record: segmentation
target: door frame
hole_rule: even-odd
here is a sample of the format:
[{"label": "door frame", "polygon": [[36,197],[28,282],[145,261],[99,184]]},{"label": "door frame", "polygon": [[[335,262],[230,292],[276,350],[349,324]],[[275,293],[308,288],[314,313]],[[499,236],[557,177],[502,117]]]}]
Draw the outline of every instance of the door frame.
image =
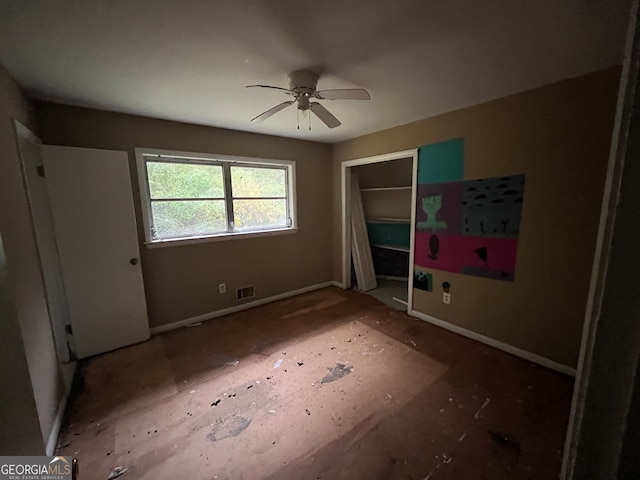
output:
[{"label": "door frame", "polygon": [[342,288],[347,289],[352,287],[351,276],[351,210],[346,207],[351,205],[351,194],[350,190],[351,180],[351,167],[412,158],[411,212],[409,266],[408,291],[408,300],[407,311],[413,311],[413,297],[414,249],[415,223],[415,213],[418,155],[418,148],[356,159],[341,162],[341,217],[342,239]]},{"label": "door frame", "polygon": [[612,135],[589,292],[587,302],[572,403],[563,456],[561,480],[579,479],[585,472],[591,472],[596,478],[619,478],[629,460],[624,453],[636,448],[633,433],[627,438],[629,419],[638,408],[639,391],[637,385],[640,374],[640,324],[637,317],[638,302],[628,300],[635,298],[640,287],[637,256],[637,191],[640,184],[640,169],[637,164],[640,141],[637,127],[640,121],[640,2],[635,0],[631,8],[614,125]]},{"label": "door frame", "polygon": [[[67,300],[65,291],[57,245],[55,245],[56,259],[60,267],[57,272],[49,272],[57,277],[56,281],[60,286],[59,292],[51,292],[45,277],[42,255],[41,239],[38,238],[38,230],[45,227],[36,225],[36,219],[34,215],[34,206],[27,175],[27,164],[19,141],[24,140],[35,145],[39,148],[43,143],[37,135],[19,121],[14,119],[14,127],[24,189],[26,195],[35,244],[39,271],[47,308],[50,326],[59,362],[66,363],[74,360],[69,344],[68,334],[66,329],[69,322],[69,316]],[[61,311],[61,317],[52,313],[54,301],[59,303],[57,310]],[[53,230],[53,220],[51,216],[51,208],[47,197],[47,207],[51,221],[51,226]],[[50,233],[55,241],[55,230]]]}]

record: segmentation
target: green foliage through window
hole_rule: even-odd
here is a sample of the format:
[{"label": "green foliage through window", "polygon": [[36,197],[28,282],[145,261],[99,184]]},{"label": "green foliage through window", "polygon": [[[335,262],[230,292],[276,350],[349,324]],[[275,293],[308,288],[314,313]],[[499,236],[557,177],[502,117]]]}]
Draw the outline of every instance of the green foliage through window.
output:
[{"label": "green foliage through window", "polygon": [[[154,240],[196,237],[226,233],[256,231],[291,227],[288,192],[288,166],[249,164],[238,165],[223,161],[198,161],[173,159],[169,160],[150,158],[145,161],[151,212],[151,233]],[[230,184],[225,188],[225,175]]]}]

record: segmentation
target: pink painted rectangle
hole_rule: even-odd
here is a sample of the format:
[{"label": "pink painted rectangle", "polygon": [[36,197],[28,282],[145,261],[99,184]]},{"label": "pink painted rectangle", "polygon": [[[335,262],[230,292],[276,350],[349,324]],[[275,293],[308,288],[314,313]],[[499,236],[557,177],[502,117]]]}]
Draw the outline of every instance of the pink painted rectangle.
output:
[{"label": "pink painted rectangle", "polygon": [[[415,239],[415,265],[425,268],[458,273],[463,273],[464,268],[479,269],[485,269],[497,272],[505,272],[512,279],[515,272],[518,239],[455,235],[439,233],[434,233],[438,238],[437,254],[435,259],[429,256],[434,256],[433,242],[430,248],[430,239],[433,233],[429,232],[416,232]],[[476,252],[476,248],[486,248],[487,260],[485,263]]]}]

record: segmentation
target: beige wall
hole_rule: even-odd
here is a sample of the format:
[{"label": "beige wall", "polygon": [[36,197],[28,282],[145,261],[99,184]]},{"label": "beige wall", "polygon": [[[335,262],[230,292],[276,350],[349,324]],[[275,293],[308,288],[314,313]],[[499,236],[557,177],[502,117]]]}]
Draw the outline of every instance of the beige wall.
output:
[{"label": "beige wall", "polygon": [[17,85],[2,66],[0,68],[0,230],[4,244],[4,253],[0,247],[0,337],[2,344],[0,351],[0,383],[2,390],[0,397],[0,455],[23,454],[39,455],[44,454],[45,439],[49,436],[63,391],[44,294],[29,208],[23,184],[20,163],[14,133],[13,118],[33,128],[34,124],[27,102]]},{"label": "beige wall", "polygon": [[[140,147],[292,160],[296,161],[298,233],[292,234],[150,249],[141,246],[142,265],[151,327],[167,324],[236,305],[234,298],[235,287],[256,285],[256,299],[271,296],[331,280],[332,249],[331,240],[331,180],[330,175],[331,145],[322,144],[120,114],[38,102],[36,107],[43,143],[71,146],[120,150],[129,152],[140,241],[142,245],[143,234],[134,149]],[[223,282],[227,283],[227,294],[219,295],[217,285]]]},{"label": "beige wall", "polygon": [[[336,144],[333,150],[334,278],[340,281],[340,161],[404,150],[457,137],[465,138],[465,178],[480,178],[521,173],[527,174],[515,283],[434,271],[434,293],[415,290],[414,307],[418,311],[572,367],[576,365],[589,283],[614,114],[620,69],[614,68],[561,82],[457,111]],[[444,280],[452,284],[452,305],[443,304],[440,286]]]}]

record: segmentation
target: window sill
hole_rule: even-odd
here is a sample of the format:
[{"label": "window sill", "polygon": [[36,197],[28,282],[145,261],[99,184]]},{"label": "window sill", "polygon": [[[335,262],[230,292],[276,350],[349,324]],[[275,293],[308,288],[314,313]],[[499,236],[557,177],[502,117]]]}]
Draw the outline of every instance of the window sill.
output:
[{"label": "window sill", "polygon": [[145,246],[150,249],[168,247],[175,247],[194,244],[214,242],[262,237],[297,233],[298,228],[283,228],[283,229],[260,231],[247,232],[227,233],[209,236],[171,239],[149,242],[145,242]]}]

